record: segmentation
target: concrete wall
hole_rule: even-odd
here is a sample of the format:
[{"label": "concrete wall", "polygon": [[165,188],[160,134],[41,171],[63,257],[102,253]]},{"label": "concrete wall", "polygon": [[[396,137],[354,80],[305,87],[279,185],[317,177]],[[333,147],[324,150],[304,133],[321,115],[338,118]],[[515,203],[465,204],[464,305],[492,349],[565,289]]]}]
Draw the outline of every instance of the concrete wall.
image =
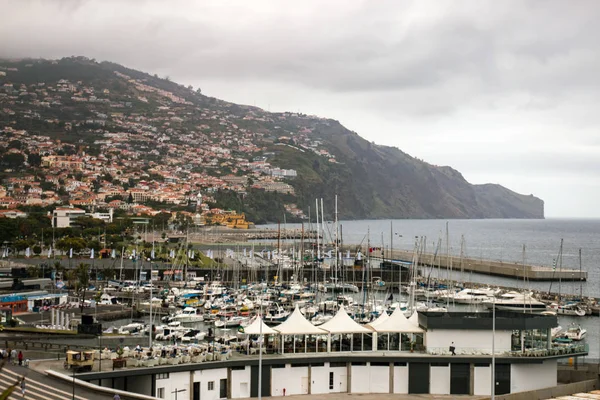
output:
[{"label": "concrete wall", "polygon": [[[311,367],[311,394],[337,393],[342,392],[347,392],[347,367],[330,367],[330,363],[325,363],[324,367]],[[329,375],[332,371],[334,375],[334,382],[333,389],[329,389]]]},{"label": "concrete wall", "polygon": [[476,366],[474,368],[474,395],[491,395],[491,366],[486,367]]},{"label": "concrete wall", "polygon": [[[176,389],[179,390],[183,389],[187,390],[184,393],[190,393],[190,371],[183,371],[185,372],[169,373],[168,379],[156,379],[156,395],[157,397],[160,388],[164,388],[165,399],[170,399],[172,395],[171,393]],[[128,378],[128,385],[131,378]]]},{"label": "concrete wall", "polygon": [[[431,330],[430,328],[425,336],[425,346],[428,348],[441,348],[447,351],[452,342],[455,342],[456,352],[460,355],[462,350],[467,351],[473,349],[477,349],[481,351],[485,350],[491,353],[492,345],[492,332],[485,330]],[[512,332],[508,331],[496,331],[495,340],[495,346],[496,352],[511,351],[511,336]]]},{"label": "concrete wall", "polygon": [[[200,382],[200,398],[203,400],[216,400],[220,398],[220,379],[227,379],[227,368],[218,368],[216,369],[211,369],[194,371],[193,376],[193,382]],[[213,390],[208,390],[208,382],[214,382],[213,386]],[[189,398],[192,398],[191,394]]]},{"label": "concrete wall", "polygon": [[393,369],[394,369],[393,374],[394,372],[393,383],[393,392],[397,394],[408,394],[408,366],[394,366]]},{"label": "concrete wall", "polygon": [[450,394],[450,369],[449,365],[447,366],[430,366],[430,394]]},{"label": "concrete wall", "polygon": [[[273,368],[271,372],[271,396],[283,396],[283,389],[286,388],[286,396],[291,395],[308,394],[309,387],[308,380],[308,367],[292,367],[288,363],[285,368]],[[206,400],[203,397],[202,400]]]},{"label": "concrete wall", "polygon": [[557,365],[556,360],[549,360],[539,364],[511,364],[511,393],[535,390],[545,388],[557,386]]},{"label": "concrete wall", "polygon": [[244,370],[231,370],[231,398],[250,398],[250,392],[251,370],[249,366],[246,366]]}]

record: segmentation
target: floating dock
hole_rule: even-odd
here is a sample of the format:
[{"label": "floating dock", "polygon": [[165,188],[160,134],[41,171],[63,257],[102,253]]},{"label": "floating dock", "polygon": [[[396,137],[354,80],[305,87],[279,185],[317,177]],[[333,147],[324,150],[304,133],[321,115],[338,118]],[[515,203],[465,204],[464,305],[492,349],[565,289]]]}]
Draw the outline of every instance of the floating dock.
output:
[{"label": "floating dock", "polygon": [[[465,258],[461,260],[454,255],[449,258],[444,255],[436,257],[433,253],[425,253],[419,255],[418,265],[433,266],[448,269],[450,265],[454,271],[465,271],[517,279],[527,279],[533,281],[587,281],[587,271],[582,271],[571,269],[560,268],[555,269],[547,267],[508,262],[481,259]],[[413,261],[413,252],[398,250],[394,250],[392,256],[395,260],[399,260],[409,262]]]}]

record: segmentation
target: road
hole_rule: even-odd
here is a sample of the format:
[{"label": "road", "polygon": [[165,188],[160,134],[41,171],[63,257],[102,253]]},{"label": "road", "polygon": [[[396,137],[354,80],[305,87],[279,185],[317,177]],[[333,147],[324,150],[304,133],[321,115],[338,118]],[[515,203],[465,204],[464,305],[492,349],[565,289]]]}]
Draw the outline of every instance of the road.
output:
[{"label": "road", "polygon": [[[19,380],[22,376],[26,376],[26,393],[24,398],[21,394],[20,385],[8,399],[15,400],[21,399],[42,400],[58,400],[73,399],[73,387],[65,382],[54,379],[30,369],[6,364],[0,372],[0,390],[4,390]],[[77,386],[75,386],[75,400],[112,400],[113,396],[92,391]]]}]

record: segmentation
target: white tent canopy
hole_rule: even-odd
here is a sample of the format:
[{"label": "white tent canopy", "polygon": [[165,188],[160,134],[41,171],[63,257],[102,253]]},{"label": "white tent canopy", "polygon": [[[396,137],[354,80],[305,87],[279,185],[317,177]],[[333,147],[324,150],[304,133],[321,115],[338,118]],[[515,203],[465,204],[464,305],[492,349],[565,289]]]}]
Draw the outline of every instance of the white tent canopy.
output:
[{"label": "white tent canopy", "polygon": [[371,333],[371,330],[359,324],[352,319],[347,313],[342,305],[334,317],[330,320],[320,326],[320,328],[333,334],[348,333]]},{"label": "white tent canopy", "polygon": [[269,327],[265,324],[260,316],[257,316],[251,324],[244,328],[244,333],[247,334],[257,335],[261,334],[261,324],[262,326],[262,334],[266,335],[277,334],[279,333],[273,329]]},{"label": "white tent canopy", "polygon": [[375,320],[367,324],[366,326],[371,328],[371,329],[375,330],[375,327],[379,325],[385,321],[389,318],[389,315],[386,313],[388,312],[383,311],[379,317]]},{"label": "white tent canopy", "polygon": [[419,327],[420,328],[418,320],[418,312],[415,310],[412,315],[408,318],[409,323],[410,322],[417,327]]},{"label": "white tent canopy", "polygon": [[302,314],[297,305],[294,311],[284,322],[277,326],[272,329],[278,332],[282,335],[320,335],[327,334],[327,332],[315,326],[307,320]]},{"label": "white tent canopy", "polygon": [[425,331],[419,327],[415,325],[407,319],[400,307],[398,306],[388,319],[379,324],[374,327],[375,331],[379,332],[408,333],[421,333]]}]

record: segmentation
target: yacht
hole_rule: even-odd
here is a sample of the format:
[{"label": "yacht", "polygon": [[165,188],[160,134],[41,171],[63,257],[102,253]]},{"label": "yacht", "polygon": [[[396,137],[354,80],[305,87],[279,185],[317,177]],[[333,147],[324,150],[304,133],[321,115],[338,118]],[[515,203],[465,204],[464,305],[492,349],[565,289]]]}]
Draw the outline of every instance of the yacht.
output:
[{"label": "yacht", "polygon": [[586,338],[587,331],[584,327],[583,329],[579,324],[572,323],[565,333],[564,334],[564,338],[565,337],[574,341],[580,341]]},{"label": "yacht", "polygon": [[572,303],[561,304],[555,303],[551,303],[549,307],[551,310],[555,311],[557,315],[583,316],[587,315],[586,314],[586,310],[580,307],[579,303],[570,302]]},{"label": "yacht", "polygon": [[173,321],[177,321],[183,323],[195,323],[204,321],[203,315],[197,312],[196,308],[190,307],[185,307],[182,312],[174,315],[171,319]]},{"label": "yacht", "polygon": [[546,304],[535,299],[529,294],[524,294],[512,291],[513,292],[508,292],[495,299],[487,300],[482,302],[487,308],[491,308],[495,306],[496,309],[501,310],[513,311],[534,312],[540,313],[547,310]]},{"label": "yacht", "polygon": [[454,295],[452,300],[456,303],[463,304],[480,304],[484,302],[493,300],[493,294],[485,290],[471,289],[464,289]]},{"label": "yacht", "polygon": [[266,324],[276,324],[285,321],[290,314],[290,312],[283,309],[280,304],[276,303],[272,303],[267,312],[264,316],[263,319]]},{"label": "yacht", "polygon": [[248,317],[238,316],[233,316],[228,318],[215,321],[215,327],[218,328],[225,328],[238,327],[242,324],[247,322],[249,319]]}]

